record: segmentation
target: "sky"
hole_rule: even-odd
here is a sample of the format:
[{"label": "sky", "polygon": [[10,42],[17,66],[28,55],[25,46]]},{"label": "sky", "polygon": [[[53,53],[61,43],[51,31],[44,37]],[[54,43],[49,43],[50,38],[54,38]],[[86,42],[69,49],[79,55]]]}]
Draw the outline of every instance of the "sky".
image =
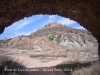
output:
[{"label": "sky", "polygon": [[46,25],[47,23],[52,22],[57,22],[63,24],[61,25],[65,25],[73,28],[80,29],[86,29],[84,28],[80,25],[80,24],[73,20],[68,19],[70,18],[66,18],[56,15],[34,15],[30,17],[23,17],[25,18],[20,20],[16,22],[15,22],[11,25],[9,27],[5,28],[4,32],[1,34],[0,35],[0,39],[3,39],[7,37],[11,38],[22,35],[29,35],[33,32],[34,32],[38,29]]}]

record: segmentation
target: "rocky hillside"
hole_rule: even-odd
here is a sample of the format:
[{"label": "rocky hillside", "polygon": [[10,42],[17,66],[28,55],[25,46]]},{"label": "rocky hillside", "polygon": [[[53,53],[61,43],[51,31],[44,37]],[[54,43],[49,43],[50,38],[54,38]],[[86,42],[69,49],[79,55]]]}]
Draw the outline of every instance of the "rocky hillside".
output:
[{"label": "rocky hillside", "polygon": [[52,22],[54,23],[49,23],[43,27],[37,30],[36,32],[31,34],[30,37],[35,38],[33,37],[44,36],[48,37],[49,40],[54,42],[62,46],[67,47],[77,47],[84,46],[82,47],[96,46],[97,45],[97,41],[96,40],[91,34],[91,33],[85,30],[78,29],[74,29],[66,26],[66,25],[59,24],[56,22]]},{"label": "rocky hillside", "polygon": [[16,54],[21,53],[27,55],[25,54],[29,54],[31,58],[32,57],[49,57],[54,59],[54,58],[58,59],[62,59],[64,62],[69,61],[69,62],[72,61],[91,61],[98,60],[98,44],[96,39],[92,36],[90,32],[84,30],[76,29],[71,28],[64,25],[59,24],[56,22],[52,22],[54,23],[49,23],[43,27],[39,29],[35,32],[30,34],[29,36],[25,36],[25,35],[15,37],[15,38],[3,40],[0,40],[0,43],[1,55],[3,51],[3,54],[5,50],[3,49],[7,49],[8,52],[12,53],[12,52]]},{"label": "rocky hillside", "polygon": [[28,37],[22,36],[24,37],[17,37],[12,39],[11,41],[6,44],[6,47],[13,48],[25,49],[30,50],[35,50],[33,51],[37,50],[35,51],[41,51],[50,50],[58,48],[58,49],[62,47],[61,46],[56,44],[55,43],[50,41],[45,37],[40,37],[32,38],[32,39]]},{"label": "rocky hillside", "polygon": [[49,23],[43,27],[37,30],[36,32],[32,33],[28,36],[19,36],[9,40],[9,41],[6,42],[6,43],[0,41],[1,42],[0,45],[0,46],[14,48],[24,49],[35,50],[40,50],[38,51],[47,50],[51,50],[56,49],[67,48],[82,47],[90,47],[97,46],[98,44],[96,40],[91,34],[91,33],[85,30],[78,29],[74,29],[61,24],[56,23],[58,22],[52,22],[54,23]]}]

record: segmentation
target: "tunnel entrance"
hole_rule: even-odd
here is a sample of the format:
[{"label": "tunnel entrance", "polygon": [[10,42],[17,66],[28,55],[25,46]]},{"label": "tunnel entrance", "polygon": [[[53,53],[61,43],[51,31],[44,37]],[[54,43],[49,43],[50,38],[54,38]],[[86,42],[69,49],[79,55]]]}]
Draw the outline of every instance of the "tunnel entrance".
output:
[{"label": "tunnel entrance", "polygon": [[[87,1],[81,0],[83,1],[77,0],[73,0],[75,1],[69,0],[65,0],[67,1],[63,0],[63,1],[61,0],[48,1],[44,0],[27,0],[29,1],[25,0],[24,1],[22,0],[14,0],[16,1],[11,0],[7,1],[5,0],[1,0],[0,3],[0,9],[1,7],[0,16],[0,33],[3,33],[4,29],[16,21],[17,21],[24,18],[24,17],[28,17],[32,15],[41,14],[51,14],[49,15],[53,14],[53,15],[55,14],[70,18],[70,19],[74,20],[78,22],[88,30],[92,33],[93,37],[94,35],[98,41],[99,44],[100,44],[100,36],[99,38],[100,34],[99,32],[100,30],[100,20],[99,22],[100,18],[100,1],[98,0],[91,0],[93,1],[89,0]],[[98,49],[99,57],[100,59],[100,45],[99,46],[98,44]],[[61,75],[63,75],[62,72]],[[43,74],[42,72],[41,74]]]}]

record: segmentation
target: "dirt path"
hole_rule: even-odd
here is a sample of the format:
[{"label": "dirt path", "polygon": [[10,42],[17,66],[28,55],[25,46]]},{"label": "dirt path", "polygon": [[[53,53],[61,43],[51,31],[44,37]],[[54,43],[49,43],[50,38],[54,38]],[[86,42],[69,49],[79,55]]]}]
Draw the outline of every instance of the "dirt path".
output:
[{"label": "dirt path", "polygon": [[[42,62],[41,63],[42,59],[36,58],[30,58],[29,55],[20,54],[20,55],[15,54],[17,55],[12,55],[13,59],[18,62],[22,64],[27,68],[31,68],[44,67],[48,67],[55,66],[63,62],[62,60],[51,60],[46,62]],[[44,60],[45,60],[45,59],[44,58]]]}]

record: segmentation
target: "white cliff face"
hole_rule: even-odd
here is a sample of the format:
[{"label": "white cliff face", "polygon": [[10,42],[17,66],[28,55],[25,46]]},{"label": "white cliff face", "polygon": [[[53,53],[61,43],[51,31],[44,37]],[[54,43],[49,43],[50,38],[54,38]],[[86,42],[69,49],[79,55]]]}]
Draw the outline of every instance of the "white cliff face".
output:
[{"label": "white cliff face", "polygon": [[58,35],[51,35],[47,38],[49,38],[54,42],[62,46],[67,47],[72,47],[70,48],[77,47],[86,47],[95,46],[95,44],[87,39],[84,38],[86,37],[81,37],[80,35],[76,36],[69,36],[69,33],[68,35],[66,34],[61,35],[57,34]]}]

